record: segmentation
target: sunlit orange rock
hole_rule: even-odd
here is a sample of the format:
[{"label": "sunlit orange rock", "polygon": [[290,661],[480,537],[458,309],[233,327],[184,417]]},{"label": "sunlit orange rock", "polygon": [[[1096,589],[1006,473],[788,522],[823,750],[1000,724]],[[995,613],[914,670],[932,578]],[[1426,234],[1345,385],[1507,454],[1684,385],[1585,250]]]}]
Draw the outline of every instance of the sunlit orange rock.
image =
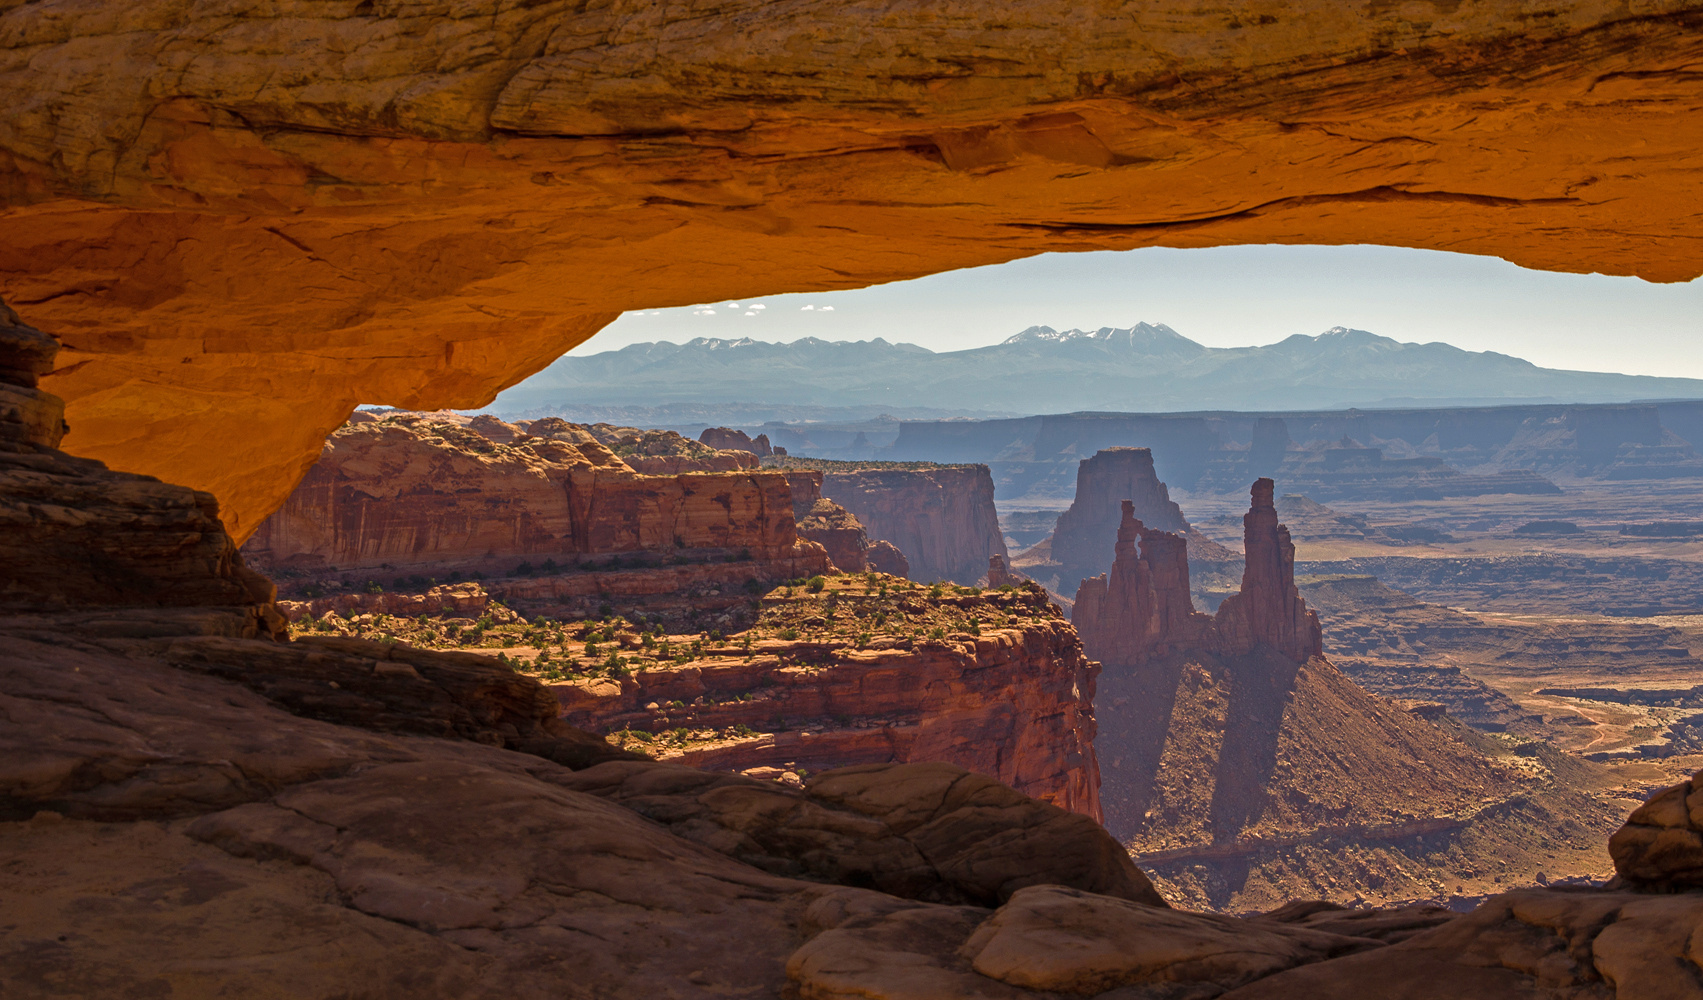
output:
[{"label": "sunlit orange rock", "polygon": [[1694,219],[1703,197],[1703,116],[1695,99],[1703,13],[1693,1],[1334,5],[1275,0],[1235,8],[1178,0],[1133,5],[845,3],[518,5],[498,9],[281,0],[262,9],[206,5],[172,9],[94,0],[81,4],[10,4],[0,23],[0,278],[11,301],[68,348],[44,387],[67,400],[74,452],[216,494],[239,541],[278,505],[357,401],[424,407],[479,405],[627,310],[786,291],[851,287],[1061,250],[1252,243],[1382,243],[1498,255],[1525,266],[1682,280],[1703,272]]}]

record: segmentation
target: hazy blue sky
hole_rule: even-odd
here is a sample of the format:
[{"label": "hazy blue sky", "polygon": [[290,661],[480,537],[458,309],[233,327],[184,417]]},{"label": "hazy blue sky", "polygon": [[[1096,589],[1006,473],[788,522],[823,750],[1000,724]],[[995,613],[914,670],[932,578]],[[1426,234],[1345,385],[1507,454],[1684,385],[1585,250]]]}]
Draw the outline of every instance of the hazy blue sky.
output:
[{"label": "hazy blue sky", "polygon": [[684,341],[699,336],[789,341],[810,335],[830,340],[861,340],[878,336],[943,351],[988,345],[1035,324],[1066,328],[1127,327],[1139,321],[1164,323],[1193,340],[1215,347],[1262,345],[1299,333],[1313,335],[1339,324],[1407,341],[1443,341],[1471,351],[1496,350],[1548,367],[1703,378],[1703,280],[1677,285],[1650,284],[1639,279],[1529,271],[1494,258],[1374,246],[1328,247],[1248,246],[1202,250],[1147,249],[1125,252],[1055,254],[853,291],[772,296],[738,303],[629,313],[572,353],[587,354],[652,340]]}]

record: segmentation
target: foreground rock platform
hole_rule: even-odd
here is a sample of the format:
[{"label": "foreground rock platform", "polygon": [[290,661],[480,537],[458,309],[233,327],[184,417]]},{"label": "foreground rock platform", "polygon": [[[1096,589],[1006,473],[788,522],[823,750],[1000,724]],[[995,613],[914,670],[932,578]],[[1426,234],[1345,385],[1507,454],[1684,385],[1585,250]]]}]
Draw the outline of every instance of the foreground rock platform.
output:
[{"label": "foreground rock platform", "polygon": [[[603,755],[560,762],[512,737],[544,725],[522,678],[474,685],[476,667],[453,656],[345,640],[313,644],[218,638],[233,610],[14,615],[0,624],[0,893],[8,902],[0,937],[0,991],[21,996],[215,995],[521,997],[593,996],[871,998],[977,997],[1234,998],[1646,998],[1699,996],[1689,940],[1703,925],[1703,895],[1530,889],[1499,896],[1464,918],[1433,910],[1351,911],[1309,903],[1246,919],[1168,909],[1102,829],[978,776],[944,765],[887,765],[822,773],[804,789],[625,756],[592,737],[554,736]],[[370,728],[335,722],[337,692],[352,688],[381,707]],[[429,731],[422,684],[482,724]],[[304,696],[313,681],[332,699],[330,709]]]}]

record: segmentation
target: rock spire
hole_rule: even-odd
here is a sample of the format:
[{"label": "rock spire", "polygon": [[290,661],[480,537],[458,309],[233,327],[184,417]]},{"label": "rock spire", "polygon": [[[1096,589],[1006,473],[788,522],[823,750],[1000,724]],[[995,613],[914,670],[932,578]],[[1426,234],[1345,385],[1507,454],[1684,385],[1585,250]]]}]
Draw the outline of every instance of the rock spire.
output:
[{"label": "rock spire", "polygon": [[1131,665],[1181,649],[1237,655],[1267,647],[1298,663],[1322,654],[1322,635],[1316,614],[1307,608],[1294,586],[1294,547],[1286,528],[1277,522],[1272,480],[1263,477],[1253,484],[1251,508],[1244,518],[1246,563],[1240,592],[1226,599],[1214,617],[1195,612],[1191,601],[1186,541],[1180,534],[1149,528],[1136,518],[1134,501],[1123,500],[1111,572],[1081,581],[1072,617],[1089,656],[1109,664]]}]

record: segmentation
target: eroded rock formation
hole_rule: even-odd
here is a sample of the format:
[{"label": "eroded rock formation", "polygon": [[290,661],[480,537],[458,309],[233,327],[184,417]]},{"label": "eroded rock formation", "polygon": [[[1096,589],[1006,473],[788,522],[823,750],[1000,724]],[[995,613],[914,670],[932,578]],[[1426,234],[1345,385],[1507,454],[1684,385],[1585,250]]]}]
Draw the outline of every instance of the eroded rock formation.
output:
[{"label": "eroded rock formation", "polygon": [[53,337],[23,324],[13,311],[0,302],[0,607],[41,609],[82,606],[241,606],[249,608],[248,634],[268,634],[282,623],[270,604],[276,592],[269,580],[248,568],[220,522],[217,501],[209,494],[159,482],[151,477],[112,472],[99,462],[75,457],[57,449],[66,430],[61,400],[37,387],[39,378],[53,369],[58,346]]},{"label": "eroded rock formation", "polygon": [[282,510],[270,518],[246,547],[257,559],[279,568],[369,570],[384,564],[399,571],[426,568],[509,572],[516,560],[552,560],[571,565],[594,556],[641,553],[671,556],[730,554],[762,563],[808,559],[795,534],[789,485],[780,474],[756,472],[639,476],[601,442],[526,435],[505,446],[471,431],[421,415],[402,415],[344,427],[327,439],[322,457]]},{"label": "eroded rock formation", "polygon": [[1014,559],[1014,566],[1064,595],[1072,582],[1108,572],[1128,504],[1143,525],[1158,531],[1176,533],[1187,541],[1190,556],[1198,561],[1220,562],[1234,558],[1226,549],[1192,529],[1166,487],[1155,474],[1152,451],[1148,448],[1113,447],[1100,450],[1078,464],[1076,489],[1071,507],[1061,514],[1052,534]]},{"label": "eroded rock formation", "polygon": [[1698,790],[1703,781],[1702,774],[1659,792],[1630,815],[1625,826],[1610,839],[1610,851],[1618,874],[1632,885],[1666,890],[1703,888],[1703,793]]},{"label": "eroded rock formation", "polygon": [[909,562],[902,551],[888,540],[883,539],[873,542],[865,554],[869,568],[877,572],[901,578],[909,578],[910,574]]},{"label": "eroded rock formation", "polygon": [[767,434],[760,434],[754,439],[743,431],[724,427],[705,428],[700,435],[699,442],[709,447],[719,450],[736,450],[750,453],[760,458],[774,454]]},{"label": "eroded rock formation", "polygon": [[[1212,617],[1193,611],[1184,538],[1143,525],[1126,500],[1111,573],[1081,582],[1072,615],[1087,654],[1106,664],[1099,689],[1099,752],[1103,762],[1103,804],[1109,829],[1158,872],[1171,890],[1199,905],[1240,907],[1273,905],[1304,884],[1319,892],[1341,883],[1366,897],[1412,898],[1433,889],[1422,845],[1426,835],[1517,842],[1522,824],[1548,822],[1554,814],[1529,775],[1498,765],[1463,738],[1364,692],[1323,658],[1318,618],[1302,601],[1294,584],[1293,547],[1273,508],[1271,480],[1256,481],[1243,527],[1247,563],[1239,590]],[[1414,760],[1426,761],[1423,773],[1409,773]],[[1512,802],[1492,812],[1484,802]]]},{"label": "eroded rock formation", "polygon": [[870,543],[864,528],[857,518],[834,501],[824,498],[815,501],[797,522],[798,537],[823,545],[833,566],[843,572],[862,573],[868,568],[867,553]]},{"label": "eroded rock formation", "polygon": [[1442,18],[1399,5],[1331,8],[1282,3],[1247,18],[1173,0],[1142,8],[968,7],[945,21],[932,8],[766,3],[748,19],[705,5],[677,18],[659,8],[528,6],[466,17],[429,7],[324,6],[289,0],[262,13],[199,7],[159,20],[115,1],[65,8],[18,4],[1,13],[0,103],[14,111],[0,128],[0,275],[71,348],[48,388],[67,399],[81,454],[217,494],[240,541],[275,508],[357,400],[415,407],[477,406],[626,310],[882,282],[1053,250],[1264,243],[1383,243],[1497,255],[1527,266],[1687,280],[1703,270],[1687,214],[1703,195],[1693,167],[1700,125],[1688,69],[1699,56],[1693,3],[1479,3]]},{"label": "eroded rock formation", "polygon": [[670,648],[625,640],[613,648],[655,658],[611,674],[590,661],[591,675],[556,684],[568,722],[601,733],[612,733],[659,756],[717,770],[764,768],[817,770],[866,763],[940,760],[993,776],[1028,795],[1098,819],[1098,768],[1094,753],[1093,682],[1099,667],[1084,657],[1077,638],[1034,586],[1013,592],[930,596],[894,580],[834,577],[819,592],[772,591],[754,628],[706,647],[669,637]]}]

